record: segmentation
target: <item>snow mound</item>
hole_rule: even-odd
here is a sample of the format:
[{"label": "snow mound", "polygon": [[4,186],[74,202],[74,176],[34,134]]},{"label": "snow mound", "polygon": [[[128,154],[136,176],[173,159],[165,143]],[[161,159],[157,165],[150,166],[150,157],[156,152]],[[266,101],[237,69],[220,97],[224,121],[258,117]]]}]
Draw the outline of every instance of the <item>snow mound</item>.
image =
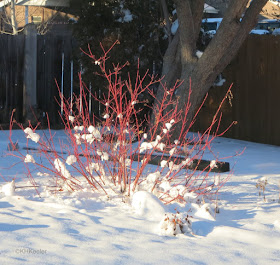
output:
[{"label": "snow mound", "polygon": [[193,210],[193,215],[198,218],[204,219],[212,221],[215,221],[214,214],[209,203],[206,203],[202,205],[194,204],[193,202],[192,206]]},{"label": "snow mound", "polygon": [[5,194],[5,196],[13,196],[15,193],[15,183],[13,179],[12,182],[6,184],[2,186],[1,191],[1,192]]},{"label": "snow mound", "polygon": [[135,210],[136,214],[140,215],[149,220],[154,221],[161,221],[165,214],[164,206],[160,200],[154,195],[151,193],[144,191],[138,191],[133,195],[132,202],[132,206]]},{"label": "snow mound", "polygon": [[169,236],[175,236],[179,234],[190,233],[192,232],[191,227],[191,223],[188,219],[188,218],[184,216],[180,213],[176,214],[167,213],[161,221],[159,225],[159,233],[160,235]]}]

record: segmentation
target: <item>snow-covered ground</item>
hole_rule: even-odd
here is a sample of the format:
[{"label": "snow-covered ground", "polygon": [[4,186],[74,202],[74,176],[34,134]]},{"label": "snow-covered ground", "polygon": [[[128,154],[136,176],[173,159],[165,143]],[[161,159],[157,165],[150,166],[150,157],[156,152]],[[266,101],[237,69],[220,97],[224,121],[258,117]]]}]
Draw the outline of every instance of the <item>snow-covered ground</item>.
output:
[{"label": "snow-covered ground", "polygon": [[[190,206],[176,207],[180,213],[191,216],[192,227],[186,227],[186,233],[173,236],[164,236],[164,213],[175,213],[174,205],[164,206],[152,195],[145,192],[136,193],[133,200],[112,194],[109,198],[101,194],[94,193],[88,188],[78,192],[70,193],[65,192],[57,193],[53,192],[47,176],[37,175],[33,172],[39,185],[40,197],[33,188],[21,188],[30,185],[24,174],[24,164],[16,164],[19,160],[6,154],[8,142],[8,132],[2,131],[0,135],[0,184],[2,192],[0,196],[0,264],[193,264],[280,264],[280,206],[279,202],[280,168],[280,147],[246,142],[223,138],[215,139],[213,149],[221,157],[231,156],[246,147],[243,155],[226,159],[234,168],[234,173],[220,193],[219,198],[220,213],[215,215],[212,209],[202,204],[188,213]],[[15,136],[21,149],[24,145],[25,139],[22,131],[16,131]],[[266,202],[255,184],[264,184],[266,180],[265,194]],[[56,132],[63,138],[63,132]],[[14,193],[12,179],[16,188]]]}]

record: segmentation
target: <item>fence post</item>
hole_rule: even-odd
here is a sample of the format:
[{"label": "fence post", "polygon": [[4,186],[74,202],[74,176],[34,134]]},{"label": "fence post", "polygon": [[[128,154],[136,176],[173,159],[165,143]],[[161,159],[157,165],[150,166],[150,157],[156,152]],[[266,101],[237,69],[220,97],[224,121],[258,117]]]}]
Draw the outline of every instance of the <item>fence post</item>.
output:
[{"label": "fence post", "polygon": [[24,75],[23,98],[23,117],[27,120],[31,120],[33,117],[31,109],[35,110],[37,107],[37,89],[36,85],[37,77],[37,32],[36,28],[34,24],[27,24],[25,30],[25,46],[24,69]]}]

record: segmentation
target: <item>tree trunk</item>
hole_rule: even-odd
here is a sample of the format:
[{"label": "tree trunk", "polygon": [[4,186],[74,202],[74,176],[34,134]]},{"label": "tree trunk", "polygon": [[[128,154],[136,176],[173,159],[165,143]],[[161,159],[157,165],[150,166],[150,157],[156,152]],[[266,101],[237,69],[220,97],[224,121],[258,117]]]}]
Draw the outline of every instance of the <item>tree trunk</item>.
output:
[{"label": "tree trunk", "polygon": [[[216,78],[230,62],[236,54],[249,33],[256,23],[258,15],[268,0],[253,0],[250,6],[246,11],[247,0],[232,0],[229,5],[222,22],[216,34],[205,50],[201,58],[196,58],[196,42],[199,34],[203,12],[204,1],[198,0],[173,0],[176,4],[179,23],[179,29],[169,46],[164,57],[162,74],[167,87],[172,87],[177,79],[184,80],[183,84],[177,89],[176,94],[179,110],[184,110],[188,101],[189,89],[191,88],[191,92],[190,101],[191,105],[187,115],[188,121],[184,129],[188,128],[197,110]],[[173,129],[172,140],[179,139],[183,121],[179,121]],[[163,87],[159,86],[157,93],[157,103],[154,105],[160,104],[163,94]],[[154,121],[155,113],[152,116],[152,122]],[[178,75],[179,68],[181,71]],[[189,84],[191,79],[191,87]],[[156,109],[154,106],[154,113]]]}]

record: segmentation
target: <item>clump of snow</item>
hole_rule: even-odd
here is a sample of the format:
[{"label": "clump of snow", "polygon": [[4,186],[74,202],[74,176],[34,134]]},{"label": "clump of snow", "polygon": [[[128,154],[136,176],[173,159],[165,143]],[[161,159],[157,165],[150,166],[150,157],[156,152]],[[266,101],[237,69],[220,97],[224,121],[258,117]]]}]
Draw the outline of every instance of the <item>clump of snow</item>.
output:
[{"label": "clump of snow", "polygon": [[268,183],[267,177],[261,177],[257,182],[257,186],[258,186],[263,189],[264,187],[265,189],[265,187]]},{"label": "clump of snow", "polygon": [[62,176],[67,179],[71,178],[71,174],[70,173],[66,168],[65,164],[58,158],[57,157],[54,161],[54,165],[56,169],[59,173],[61,173]]},{"label": "clump of snow", "polygon": [[106,161],[109,160],[109,154],[108,153],[103,151],[97,150],[97,154],[100,156],[102,161]]},{"label": "clump of snow", "polygon": [[156,147],[162,151],[163,151],[166,146],[164,143],[159,143],[159,145],[158,143]]},{"label": "clump of snow", "polygon": [[102,138],[100,131],[98,129],[91,125],[91,126],[88,127],[88,130],[91,135],[92,133],[92,135],[94,138],[95,139],[99,141],[103,139]]},{"label": "clump of snow", "polygon": [[190,158],[186,158],[186,160],[182,161],[182,165],[185,166],[191,166],[193,164],[193,160]]},{"label": "clump of snow", "polygon": [[110,117],[109,114],[105,114],[103,117],[104,119],[108,119]]},{"label": "clump of snow", "polygon": [[40,136],[36,133],[34,133],[32,129],[28,127],[23,131],[28,135],[26,137],[37,143],[38,143],[38,142],[40,138]]},{"label": "clump of snow", "polygon": [[[168,166],[171,172],[174,171],[178,171],[183,168],[183,167],[192,165],[193,162],[191,158],[187,158],[180,163],[181,164],[176,164],[172,161],[170,161]],[[171,155],[174,153],[170,154]]]},{"label": "clump of snow", "polygon": [[[183,197],[184,192],[185,194],[186,188],[186,187],[182,185],[173,186],[173,188],[170,184],[170,189],[164,192],[167,192],[168,191],[169,196],[175,199],[176,198],[179,196],[182,196]],[[167,185],[164,186],[167,187]]]},{"label": "clump of snow", "polygon": [[93,134],[83,134],[81,137],[83,140],[90,144],[92,144],[93,143],[95,138],[94,138]]},{"label": "clump of snow", "polygon": [[66,164],[71,165],[77,162],[77,160],[76,156],[72,155],[69,155],[66,160]]},{"label": "clump of snow", "polygon": [[170,130],[172,126],[175,121],[173,118],[171,121],[166,123],[165,126],[167,128],[163,128],[163,133],[166,134],[169,130],[170,132]]},{"label": "clump of snow", "polygon": [[94,126],[90,125],[87,129],[89,133],[92,133],[96,130]]},{"label": "clump of snow", "polygon": [[76,142],[77,145],[81,145],[81,135],[79,133],[75,133],[74,135]]},{"label": "clump of snow", "polygon": [[172,126],[172,124],[170,123],[166,123],[165,126],[167,129],[168,130],[170,130]]},{"label": "clump of snow", "polygon": [[24,160],[25,163],[35,163],[35,160],[32,155],[28,154],[27,154]]},{"label": "clump of snow", "polygon": [[75,121],[75,117],[70,115],[69,116],[69,120],[73,123]]},{"label": "clump of snow", "polygon": [[139,148],[140,153],[153,148],[153,147],[152,143],[147,142],[143,142],[142,144],[141,142],[140,150]]},{"label": "clump of snow", "polygon": [[74,131],[78,132],[79,131],[83,131],[84,130],[84,126],[75,126],[74,129]]},{"label": "clump of snow", "polygon": [[151,192],[155,185],[157,180],[161,177],[161,173],[158,171],[156,171],[156,172],[148,174],[148,175],[143,182],[139,185],[139,189]]},{"label": "clump of snow", "polygon": [[130,167],[132,163],[132,160],[128,158],[126,158],[125,161],[125,165],[126,167]]},{"label": "clump of snow", "polygon": [[89,164],[86,168],[86,169],[91,175],[93,172],[94,171],[100,172],[101,176],[105,176],[105,171],[102,165],[97,163],[92,162],[92,163]]},{"label": "clump of snow", "polygon": [[203,52],[198,50],[196,52],[196,56],[197,58],[201,58],[203,54]]},{"label": "clump of snow", "polygon": [[1,192],[5,194],[5,196],[13,196],[15,193],[15,182],[13,179],[11,182],[6,184],[1,187]]},{"label": "clump of snow", "polygon": [[167,167],[168,167],[168,162],[166,160],[162,160],[160,164],[162,168]]},{"label": "clump of snow", "polygon": [[164,205],[162,203],[155,195],[146,191],[138,191],[133,195],[132,202],[132,206],[137,214],[144,217],[149,220],[156,221],[161,221],[165,213]]},{"label": "clump of snow", "polygon": [[176,151],[176,147],[172,148],[169,152],[170,156],[172,156]]},{"label": "clump of snow", "polygon": [[216,78],[215,84],[214,82],[214,86],[223,86],[223,85],[226,81],[227,80],[223,78],[222,74],[218,74],[220,75]]},{"label": "clump of snow", "polygon": [[164,193],[168,191],[172,188],[170,184],[170,182],[165,179],[164,179],[159,183],[159,187]]},{"label": "clump of snow", "polygon": [[124,19],[123,17],[124,22],[131,22],[133,19],[133,17],[130,11],[131,10],[125,9],[123,11],[124,15]]},{"label": "clump of snow", "polygon": [[122,22],[126,22],[127,23],[132,21],[133,19],[133,15],[132,15],[130,10],[122,8],[121,11],[123,15],[123,16],[118,19],[117,18],[117,22],[124,23]]},{"label": "clump of snow", "polygon": [[[157,135],[156,138],[156,140],[151,142],[142,142],[139,149],[140,154],[142,152],[144,152],[151,149],[156,148],[160,149],[162,152],[166,146],[164,143],[160,143],[161,137],[162,136]],[[145,134],[144,137],[145,139]]]},{"label": "clump of snow", "polygon": [[40,176],[45,176],[49,177],[51,175],[47,173],[38,172],[37,175]]},{"label": "clump of snow", "polygon": [[210,165],[210,167],[211,169],[216,168],[218,167],[215,160],[211,160]]}]

